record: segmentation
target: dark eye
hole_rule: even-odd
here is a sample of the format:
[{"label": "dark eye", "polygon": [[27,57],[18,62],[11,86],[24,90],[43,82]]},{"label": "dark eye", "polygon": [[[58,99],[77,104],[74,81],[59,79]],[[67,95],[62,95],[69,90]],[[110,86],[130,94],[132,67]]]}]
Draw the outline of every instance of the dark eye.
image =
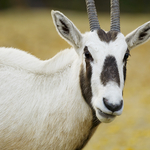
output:
[{"label": "dark eye", "polygon": [[91,53],[90,55],[89,51],[87,51],[83,54],[85,54],[86,59],[90,59],[91,57]]},{"label": "dark eye", "polygon": [[130,56],[130,53],[128,52],[126,52],[124,56],[124,61],[127,61],[129,56]]},{"label": "dark eye", "polygon": [[89,51],[88,52],[88,48],[87,45],[84,49],[84,53],[85,57],[86,60],[90,60],[93,61],[93,59]]}]

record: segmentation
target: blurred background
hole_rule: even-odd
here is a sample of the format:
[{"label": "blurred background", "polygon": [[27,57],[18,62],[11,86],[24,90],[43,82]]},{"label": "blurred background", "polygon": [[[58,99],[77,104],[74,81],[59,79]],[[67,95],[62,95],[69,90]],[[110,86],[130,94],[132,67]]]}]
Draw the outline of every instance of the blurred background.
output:
[{"label": "blurred background", "polygon": [[[37,7],[50,8],[48,7],[55,9],[53,8],[62,9],[73,10],[77,11],[81,11],[85,10],[85,4],[84,0],[0,0],[0,9],[6,9],[14,7],[17,8],[33,8]],[[150,12],[149,5],[150,7],[150,1],[148,0],[121,0],[120,3],[120,4],[122,8],[122,12],[126,12],[131,13],[129,12],[136,13],[146,13]],[[103,12],[108,12],[109,8],[109,0],[95,0],[97,6],[101,6],[102,7],[97,7],[97,10]]]},{"label": "blurred background", "polygon": [[[48,59],[52,57],[61,50],[70,47],[64,40],[60,38],[56,31],[51,18],[51,10],[56,9],[62,11],[78,28],[83,33],[90,30],[87,18],[86,9],[84,0],[0,0],[0,47],[4,46],[7,47],[13,47],[21,49],[30,53],[41,59]],[[87,145],[83,150],[150,150],[150,41],[131,51],[131,56],[129,59],[127,69],[127,79],[124,91],[124,110],[122,115],[109,124],[100,124],[95,134]],[[150,0],[120,0],[121,12],[121,30],[124,35],[126,35],[139,26],[150,20]],[[110,21],[109,10],[110,4],[109,0],[95,0],[98,11],[98,16],[100,21],[101,27],[107,31],[110,29]]]}]

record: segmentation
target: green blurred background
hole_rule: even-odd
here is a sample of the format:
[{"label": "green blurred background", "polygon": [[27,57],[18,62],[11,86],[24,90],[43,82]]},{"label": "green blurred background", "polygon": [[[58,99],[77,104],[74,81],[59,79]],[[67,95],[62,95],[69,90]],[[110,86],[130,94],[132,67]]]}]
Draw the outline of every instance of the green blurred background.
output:
[{"label": "green blurred background", "polygon": [[[32,54],[41,59],[48,59],[52,57],[61,50],[70,47],[64,40],[60,38],[55,29],[50,13],[52,9],[60,10],[69,18],[70,18],[82,33],[89,31],[89,26],[87,18],[86,9],[84,0],[50,0],[52,1],[44,0],[43,1],[37,0],[0,0],[0,46],[19,48]],[[100,124],[96,132],[84,150],[150,150],[150,41],[140,46],[131,51],[131,56],[129,59],[127,67],[127,79],[124,91],[124,109],[123,114],[115,119],[112,123],[106,124]],[[150,0],[120,0],[121,4],[121,32],[125,35],[144,23],[150,20]],[[100,21],[101,27],[107,31],[110,29],[109,4],[109,0],[96,0],[97,7],[99,11],[98,15]]]}]

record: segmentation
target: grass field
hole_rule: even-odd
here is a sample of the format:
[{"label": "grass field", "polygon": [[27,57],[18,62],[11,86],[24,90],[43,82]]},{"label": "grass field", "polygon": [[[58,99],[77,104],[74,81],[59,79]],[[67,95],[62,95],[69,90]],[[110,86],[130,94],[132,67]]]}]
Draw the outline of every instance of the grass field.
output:
[{"label": "grass field", "polygon": [[[124,105],[125,103],[123,114],[110,124],[101,124],[95,134],[87,145],[83,150],[150,150],[150,41],[139,47],[131,51],[131,57],[129,58],[128,65],[127,80],[125,85],[124,94]],[[29,11],[21,10],[10,10],[8,11],[0,12],[0,46],[13,47],[21,49],[27,51],[36,56],[42,59],[46,59],[50,58],[60,51],[70,46],[63,40],[59,36],[55,30],[54,26],[51,19],[50,10],[27,10]],[[140,25],[150,20],[150,15],[143,15],[121,14],[121,31],[125,35]],[[86,13],[78,13],[63,11],[74,23],[80,30],[82,32],[88,31],[89,27]],[[109,14],[99,14],[100,26],[106,30],[109,30]]]}]

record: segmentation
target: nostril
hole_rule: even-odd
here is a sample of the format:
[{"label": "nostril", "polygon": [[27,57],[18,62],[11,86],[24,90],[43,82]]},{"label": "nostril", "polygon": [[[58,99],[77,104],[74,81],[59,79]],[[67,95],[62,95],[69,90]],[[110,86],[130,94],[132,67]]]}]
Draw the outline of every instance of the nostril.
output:
[{"label": "nostril", "polygon": [[106,108],[113,112],[118,111],[122,108],[123,104],[123,100],[120,101],[120,104],[115,104],[109,103],[109,100],[105,98],[103,98],[104,106],[105,104]]}]

